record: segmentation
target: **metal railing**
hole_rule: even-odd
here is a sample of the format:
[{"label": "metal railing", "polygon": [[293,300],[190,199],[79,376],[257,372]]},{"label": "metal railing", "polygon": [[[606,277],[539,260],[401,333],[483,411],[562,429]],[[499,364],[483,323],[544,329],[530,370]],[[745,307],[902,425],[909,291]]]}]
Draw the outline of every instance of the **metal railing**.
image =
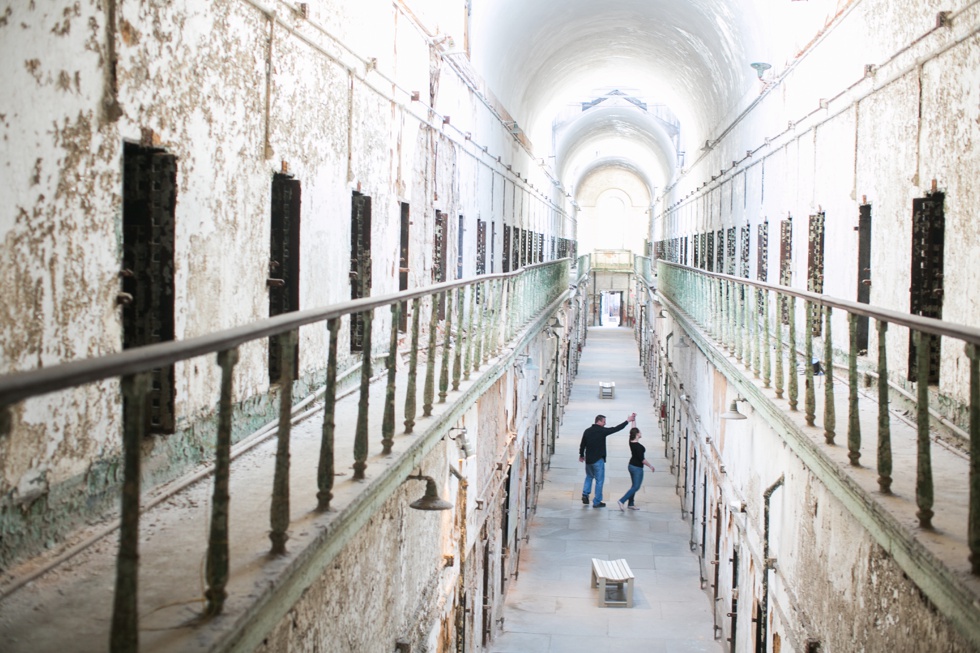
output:
[{"label": "metal railing", "polygon": [[[494,357],[529,323],[588,272],[588,257],[580,257],[574,280],[569,278],[570,258],[528,266],[516,272],[496,274],[291,313],[201,337],[146,346],[105,356],[0,377],[0,435],[8,434],[11,427],[11,406],[26,399],[99,381],[120,378],[122,393],[133,410],[124,411],[122,442],[123,477],[119,544],[110,651],[136,651],[138,643],[137,587],[140,504],[140,444],[145,435],[145,414],[151,370],[212,353],[221,371],[221,389],[214,457],[214,485],[206,561],[205,617],[220,614],[226,601],[229,576],[229,492],[233,375],[240,345],[277,334],[282,353],[281,387],[278,438],[271,494],[270,526],[271,554],[283,555],[289,524],[289,457],[294,363],[299,327],[325,322],[329,337],[322,435],[317,465],[316,512],[329,510],[334,480],[334,437],[340,319],[361,313],[364,329],[357,421],[353,447],[355,480],[364,478],[370,449],[378,448],[383,455],[391,452],[395,430],[396,363],[400,310],[411,302],[410,348],[404,410],[404,434],[413,432],[420,402],[415,378],[424,365],[421,405],[422,417],[431,415],[434,402],[445,403],[449,395]],[[372,375],[372,321],[377,311],[387,308],[391,313],[384,412],[379,443],[369,441],[369,388]],[[424,363],[419,361],[422,338],[428,338]]]},{"label": "metal railing", "polygon": [[[656,263],[656,292],[689,318],[767,388],[772,388],[777,398],[785,398],[790,411],[798,411],[801,392],[798,381],[800,368],[805,378],[802,396],[805,424],[822,429],[826,444],[833,445],[837,436],[832,319],[835,310],[847,313],[848,335],[846,351],[847,403],[846,431],[848,460],[852,466],[860,466],[862,443],[859,415],[859,376],[873,375],[878,377],[876,467],[878,488],[884,494],[890,494],[894,471],[889,396],[889,355],[885,335],[890,325],[909,328],[915,349],[914,361],[920,381],[916,383],[915,408],[916,452],[915,497],[919,527],[932,530],[935,497],[931,450],[930,386],[927,380],[932,339],[940,337],[962,341],[969,364],[968,412],[969,481],[966,534],[972,573],[980,576],[980,329],[733,276],[710,272],[658,259]],[[862,316],[874,321],[877,334],[875,369],[859,375],[858,321]],[[634,269],[653,292],[654,279],[649,259],[638,257]],[[823,374],[823,414],[818,417],[815,376]],[[802,337],[798,330],[798,302],[803,302]],[[821,351],[815,351],[814,334],[823,339]]]}]

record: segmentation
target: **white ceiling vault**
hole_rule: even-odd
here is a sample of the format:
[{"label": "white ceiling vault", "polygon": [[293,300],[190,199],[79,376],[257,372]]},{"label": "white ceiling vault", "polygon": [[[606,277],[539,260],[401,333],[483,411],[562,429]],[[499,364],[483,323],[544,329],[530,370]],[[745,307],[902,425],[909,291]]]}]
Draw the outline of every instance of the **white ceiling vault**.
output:
[{"label": "white ceiling vault", "polygon": [[471,61],[500,101],[524,130],[534,147],[535,157],[554,156],[556,175],[571,194],[591,174],[605,166],[633,172],[649,187],[651,197],[673,179],[683,164],[684,151],[693,160],[701,145],[723,129],[727,121],[759,93],[758,78],[750,64],[759,61],[770,63],[777,72],[846,0],[471,0],[468,24]]}]

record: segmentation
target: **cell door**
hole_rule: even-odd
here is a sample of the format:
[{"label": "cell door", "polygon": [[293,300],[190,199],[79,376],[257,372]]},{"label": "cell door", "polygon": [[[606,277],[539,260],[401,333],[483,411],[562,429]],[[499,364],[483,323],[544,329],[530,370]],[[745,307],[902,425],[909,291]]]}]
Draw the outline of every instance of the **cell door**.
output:
[{"label": "cell door", "polygon": [[[780,269],[779,284],[785,286],[792,286],[792,218],[788,217],[780,223]],[[789,325],[789,320],[788,303],[786,297],[782,297],[780,304],[781,322],[785,325]]]},{"label": "cell door", "polygon": [[757,278],[759,281],[766,282],[768,273],[768,221],[765,221],[757,226]]},{"label": "cell door", "polygon": [[730,275],[735,275],[736,271],[736,231],[735,227],[730,227],[727,231],[726,238],[727,251],[726,255],[727,267],[726,273]]},{"label": "cell door", "polygon": [[[858,244],[858,266],[856,299],[858,303],[870,304],[871,276],[871,239],[872,217],[870,204],[866,204],[859,206]],[[865,316],[857,316],[857,346],[859,351],[867,351],[869,344],[869,318]]]},{"label": "cell door", "polygon": [[[269,294],[269,317],[299,310],[299,275],[301,184],[289,175],[277,173],[273,176],[271,194],[271,216],[268,290]],[[280,383],[282,374],[282,354],[279,336],[269,336],[269,384]],[[293,370],[293,379],[298,378],[298,349],[297,345]]]},{"label": "cell door", "polygon": [[[399,290],[403,291],[408,289],[410,266],[409,268],[410,240],[410,204],[401,202],[400,237],[399,260]],[[408,316],[408,302],[402,302],[399,314],[399,330],[403,332],[407,332]]]},{"label": "cell door", "polygon": [[[370,296],[372,281],[372,261],[371,250],[372,206],[370,197],[354,191],[352,195],[350,257],[350,285],[351,299],[355,300]],[[350,350],[354,352],[363,351],[366,321],[362,312],[350,315]]]},{"label": "cell door", "polygon": [[[175,243],[176,157],[169,153],[126,143],[123,152],[123,206],[122,289],[130,299],[122,307],[122,346],[127,349],[174,340],[174,257]],[[175,424],[175,382],[173,365],[153,370],[146,414],[146,433],[173,433]],[[124,400],[124,415],[133,408]]]},{"label": "cell door", "polygon": [[[910,293],[910,313],[939,320],[942,316],[944,255],[944,193],[936,192],[925,197],[913,199],[911,284]],[[935,384],[939,381],[940,347],[941,339],[933,336],[930,340],[929,368],[926,374],[926,383]],[[920,373],[917,367],[916,347],[910,333],[909,352],[909,381],[917,381]]]},{"label": "cell door", "polygon": [[477,252],[476,271],[476,275],[482,275],[486,273],[487,246],[487,225],[486,221],[478,220],[477,225],[477,239],[476,248]]},{"label": "cell door", "polygon": [[435,216],[433,246],[433,256],[432,283],[439,283],[447,281],[447,240],[448,236],[447,229],[447,220],[445,214],[437,210]]},{"label": "cell door", "polygon": [[505,224],[503,227],[503,240],[502,263],[502,272],[506,273],[511,271],[511,254],[512,244],[511,227]]},{"label": "cell door", "polygon": [[[824,286],[824,249],[825,213],[821,212],[809,216],[808,245],[808,262],[807,291],[822,294]],[[819,307],[813,306],[815,312],[812,327],[812,335],[819,337],[822,332],[822,323],[820,319]]]}]

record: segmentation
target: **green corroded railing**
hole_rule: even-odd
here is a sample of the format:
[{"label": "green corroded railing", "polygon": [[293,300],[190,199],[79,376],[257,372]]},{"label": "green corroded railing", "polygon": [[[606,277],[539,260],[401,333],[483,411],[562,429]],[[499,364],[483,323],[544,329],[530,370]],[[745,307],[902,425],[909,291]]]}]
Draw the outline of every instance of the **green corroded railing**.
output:
[{"label": "green corroded railing", "polygon": [[[980,363],[980,329],[728,275],[720,274],[657,260],[656,291],[695,323],[766,388],[772,388],[777,398],[786,399],[790,412],[799,410],[800,390],[797,379],[804,374],[803,408],[806,425],[822,429],[826,445],[835,444],[837,425],[834,386],[834,349],[831,328],[834,310],[846,312],[848,329],[846,352],[847,388],[847,451],[850,464],[859,467],[862,454],[861,423],[859,419],[858,322],[861,317],[874,320],[877,334],[876,371],[866,370],[860,376],[871,374],[878,377],[877,445],[875,450],[878,486],[882,493],[890,494],[893,477],[893,448],[889,402],[889,363],[885,334],[890,324],[909,329],[913,340],[915,373],[928,374],[931,344],[936,337],[962,342],[969,365],[969,454],[969,471],[967,540],[972,573],[980,575]],[[930,430],[930,395],[928,382],[918,382],[915,411],[916,441],[915,499],[920,528],[932,529],[934,496]],[[814,375],[824,373],[823,414],[818,416]],[[637,274],[651,289],[655,278],[642,260],[637,263]],[[801,309],[802,342],[797,328],[798,316]],[[823,339],[822,348],[815,346],[814,334]],[[802,353],[802,373],[797,358]]]},{"label": "green corroded railing", "polygon": [[[290,434],[295,353],[300,326],[323,323],[329,339],[325,379],[323,420],[316,488],[307,488],[311,505],[319,513],[330,509],[334,479],[334,439],[337,392],[338,338],[341,319],[361,314],[364,326],[359,399],[353,450],[355,479],[364,479],[370,453],[391,453],[395,428],[396,364],[400,310],[411,305],[411,340],[404,410],[404,434],[414,431],[419,401],[417,382],[422,337],[426,339],[421,405],[423,418],[432,414],[433,403],[447,403],[450,393],[459,391],[461,378],[468,380],[570,287],[570,258],[529,266],[512,273],[486,275],[388,295],[286,314],[237,328],[192,339],[137,348],[95,359],[89,359],[0,377],[0,438],[10,435],[12,406],[26,399],[107,379],[121,379],[121,391],[134,410],[127,410],[122,435],[123,461],[121,520],[110,650],[114,652],[138,650],[137,586],[140,503],[140,445],[147,429],[144,415],[150,390],[150,371],[198,356],[214,354],[222,378],[216,441],[211,523],[207,546],[205,617],[222,613],[229,574],[229,489],[233,380],[239,345],[277,335],[282,352],[280,410],[270,515],[271,554],[284,554],[290,520],[289,499]],[[378,441],[371,442],[368,419],[372,359],[387,350],[387,368],[384,412]],[[390,332],[384,347],[372,346],[372,322],[379,311],[390,311]],[[580,259],[572,280],[581,280],[589,261]]]}]

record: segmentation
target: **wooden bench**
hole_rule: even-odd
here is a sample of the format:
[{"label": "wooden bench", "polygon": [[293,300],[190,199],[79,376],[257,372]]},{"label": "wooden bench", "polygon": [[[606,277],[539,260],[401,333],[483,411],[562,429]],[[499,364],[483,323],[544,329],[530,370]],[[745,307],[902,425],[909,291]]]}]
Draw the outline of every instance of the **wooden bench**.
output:
[{"label": "wooden bench", "polygon": [[[629,607],[633,607],[633,586],[634,576],[625,559],[611,560],[604,560],[592,558],[591,587],[598,587],[600,591],[598,603],[599,607],[612,605]],[[608,599],[606,590],[608,586],[614,586],[625,595],[624,600]]]},{"label": "wooden bench", "polygon": [[599,391],[598,395],[600,399],[607,398],[611,399],[614,398],[615,390],[615,382],[599,382]]}]

